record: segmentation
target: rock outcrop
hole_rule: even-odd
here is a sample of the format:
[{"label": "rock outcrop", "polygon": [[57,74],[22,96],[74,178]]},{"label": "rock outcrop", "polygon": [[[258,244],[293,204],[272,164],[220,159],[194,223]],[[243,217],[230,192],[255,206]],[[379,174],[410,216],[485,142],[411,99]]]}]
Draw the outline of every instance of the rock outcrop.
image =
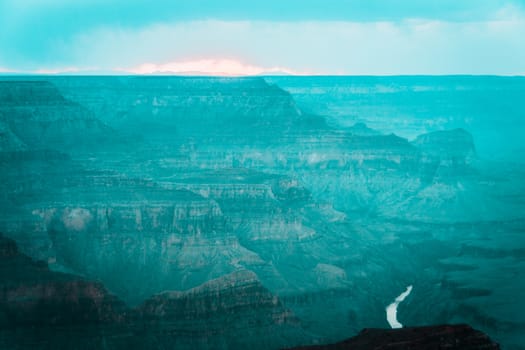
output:
[{"label": "rock outcrop", "polygon": [[499,345],[491,340],[488,336],[481,332],[474,329],[467,325],[444,325],[442,326],[410,327],[392,330],[382,329],[364,329],[356,336],[342,342],[329,345],[322,345],[299,347],[293,349],[340,350],[346,349],[351,350],[369,350],[374,349],[378,350],[382,349],[397,350],[415,349],[422,350],[447,349],[468,350],[477,350],[500,349]]},{"label": "rock outcrop", "polygon": [[118,328],[124,323],[127,316],[125,304],[109,293],[100,283],[89,281],[74,275],[50,271],[45,262],[35,261],[20,252],[13,240],[0,235],[0,347],[5,348],[30,349],[28,348],[47,349],[58,348],[87,349],[91,347],[101,347],[105,340],[105,329]]},{"label": "rock outcrop", "polygon": [[277,348],[296,343],[309,337],[301,329],[299,320],[280,303],[279,299],[262,286],[255,275],[247,271],[227,275],[185,292],[165,292],[152,297],[136,308],[131,308],[107,291],[103,285],[75,275],[50,271],[46,263],[34,261],[18,251],[15,241],[0,235],[0,347],[22,349],[54,349],[58,348],[77,349],[103,348],[108,349],[163,349],[167,348],[188,349],[230,349],[247,347],[265,349]]}]

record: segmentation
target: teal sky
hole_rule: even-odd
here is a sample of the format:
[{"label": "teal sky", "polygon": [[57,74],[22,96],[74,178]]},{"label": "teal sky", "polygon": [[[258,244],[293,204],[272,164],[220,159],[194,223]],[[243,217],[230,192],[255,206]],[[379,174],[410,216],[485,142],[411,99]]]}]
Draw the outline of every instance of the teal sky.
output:
[{"label": "teal sky", "polygon": [[304,74],[525,74],[525,0],[266,0],[262,1],[220,0],[74,0],[0,0],[0,71],[56,73],[61,72],[125,72],[148,73],[159,71],[184,72],[202,71],[238,74],[257,74],[265,72],[283,72]]}]

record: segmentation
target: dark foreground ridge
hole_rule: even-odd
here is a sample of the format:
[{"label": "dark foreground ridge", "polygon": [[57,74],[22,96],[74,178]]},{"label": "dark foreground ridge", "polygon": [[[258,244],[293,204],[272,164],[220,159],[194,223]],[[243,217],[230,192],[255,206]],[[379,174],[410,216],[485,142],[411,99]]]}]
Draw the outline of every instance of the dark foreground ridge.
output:
[{"label": "dark foreground ridge", "polygon": [[338,343],[327,345],[322,345],[299,347],[294,349],[328,349],[332,350],[341,349],[363,350],[368,349],[372,349],[379,350],[384,349],[395,350],[416,349],[420,350],[429,349],[459,349],[466,350],[489,349],[500,349],[499,345],[491,340],[486,334],[474,329],[468,325],[461,324],[459,325],[448,325],[417,327],[410,327],[398,329],[364,329],[356,336]]},{"label": "dark foreground ridge", "polygon": [[[0,349],[14,348],[19,349],[91,349],[95,348],[116,349],[182,349],[209,348],[228,349],[247,348],[274,349],[286,344],[297,344],[299,339],[307,339],[300,329],[298,320],[249,273],[232,274],[185,292],[167,292],[156,295],[137,308],[129,308],[120,300],[108,292],[102,284],[85,280],[78,276],[50,271],[46,263],[35,261],[19,251],[15,241],[0,235]],[[407,328],[397,330],[365,329],[357,336],[341,343],[323,346],[303,347],[304,349],[500,349],[486,335],[466,325]],[[257,339],[266,339],[263,343],[252,344]],[[254,329],[249,327],[250,321],[258,326]],[[245,311],[257,309],[255,314]]]},{"label": "dark foreground ridge", "polygon": [[[15,241],[0,234],[0,349],[188,349],[238,349],[246,347],[265,349],[277,349],[284,346],[292,346],[305,337],[302,333],[294,316],[248,272],[240,272],[222,277],[185,292],[172,291],[158,294],[137,307],[131,308],[114,296],[100,283],[87,280],[79,276],[51,271],[45,262],[36,261],[19,251]],[[265,337],[270,333],[274,337]],[[250,323],[257,325],[251,328]]]}]

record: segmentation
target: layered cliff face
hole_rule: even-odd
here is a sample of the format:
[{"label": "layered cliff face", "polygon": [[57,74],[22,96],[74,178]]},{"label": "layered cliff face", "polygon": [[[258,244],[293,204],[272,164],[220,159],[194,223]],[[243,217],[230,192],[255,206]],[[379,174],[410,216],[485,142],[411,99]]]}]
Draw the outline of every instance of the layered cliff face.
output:
[{"label": "layered cliff face", "polygon": [[270,77],[265,79],[289,92],[303,111],[326,116],[328,123],[339,128],[347,128],[358,122],[363,122],[375,129],[387,133],[393,132],[411,140],[421,134],[441,130],[461,128],[467,130],[475,136],[477,150],[480,157],[495,160],[515,161],[523,152],[522,131],[525,125],[522,117],[525,112],[525,105],[519,102],[524,92],[523,77],[445,76],[438,77],[422,76],[388,77],[374,76],[357,77],[353,76],[328,76],[326,77]]},{"label": "layered cliff face", "polygon": [[[511,296],[522,287],[523,273],[509,266],[521,266],[524,256],[508,242],[522,243],[524,199],[523,168],[493,165],[477,158],[473,137],[463,129],[443,130],[420,135],[412,140],[378,131],[362,123],[340,126],[329,118],[300,111],[291,95],[260,78],[240,79],[152,77],[31,77],[32,84],[6,78],[1,110],[0,132],[1,229],[18,242],[21,252],[48,263],[51,270],[77,274],[101,282],[132,309],[132,321],[154,329],[136,347],[187,343],[200,348],[235,347],[258,340],[272,349],[282,345],[264,336],[264,332],[291,334],[308,342],[335,342],[366,327],[387,327],[384,307],[409,284],[415,290],[398,312],[401,323],[413,325],[466,321],[512,344],[519,344],[522,318],[510,304]],[[66,146],[81,139],[95,140],[103,134],[106,141],[79,150]],[[53,138],[42,130],[42,123],[53,125]],[[498,289],[509,275],[515,276],[505,289]],[[18,126],[13,113],[22,113]],[[505,273],[498,277],[492,266]],[[487,310],[483,304],[500,305]],[[76,122],[65,122],[66,114]],[[115,132],[106,133],[108,124]]]},{"label": "layered cliff face", "polygon": [[[0,345],[5,348],[32,349],[50,349],[54,348],[85,349],[100,347],[115,349],[135,348],[162,349],[166,348],[189,349],[200,348],[227,349],[247,347],[261,349],[290,347],[295,344],[308,342],[309,336],[301,329],[299,320],[283,306],[280,300],[261,285],[253,273],[243,271],[225,276],[184,292],[166,292],[153,296],[135,309],[128,308],[99,283],[94,283],[74,275],[50,271],[44,262],[37,262],[19,252],[15,242],[0,235],[0,271],[2,291],[0,295]],[[385,346],[403,349],[409,346],[426,349],[444,346],[461,349],[498,349],[499,346],[482,333],[466,325],[413,328],[394,330],[364,329],[358,336],[337,344],[312,347],[327,349],[368,349],[372,346]]]},{"label": "layered cliff face", "polygon": [[241,140],[248,136],[242,133],[249,128],[257,128],[261,131],[251,136],[250,142],[263,141],[267,138],[277,137],[274,130],[289,131],[301,113],[287,93],[275,86],[268,85],[263,79],[257,78],[224,79],[220,78],[143,77],[112,77],[101,79],[87,77],[73,80],[71,79],[55,78],[51,81],[68,97],[89,108],[101,120],[118,129],[139,134],[147,139],[160,137],[165,140],[189,137],[222,140],[226,138]]},{"label": "layered cliff face", "polygon": [[285,309],[278,298],[272,294],[261,285],[255,274],[245,271],[240,271],[208,282],[201,286],[184,292],[165,292],[157,295],[146,301],[139,309],[143,322],[158,333],[166,336],[161,346],[178,348],[190,339],[191,348],[242,348],[248,346],[263,349],[281,347],[285,344],[291,344],[308,337],[300,327],[300,322],[290,311]]},{"label": "layered cliff face", "polygon": [[279,299],[262,286],[255,275],[247,272],[241,272],[222,277],[185,292],[166,292],[152,297],[136,308],[130,308],[110,293],[99,283],[90,281],[75,275],[50,271],[45,262],[37,262],[19,252],[14,241],[0,235],[0,272],[2,292],[0,296],[0,344],[1,348],[36,349],[51,349],[55,348],[84,349],[104,347],[114,349],[136,348],[161,349],[167,348],[188,349],[201,348],[228,349],[248,346],[261,349],[291,346],[308,337],[293,314],[283,307]]},{"label": "layered cliff face", "polygon": [[14,241],[0,235],[0,273],[1,277],[0,310],[0,347],[5,348],[15,348],[26,349],[33,348],[48,349],[60,347],[77,348],[101,347],[104,342],[104,328],[115,327],[115,336],[119,333],[117,326],[125,321],[125,305],[114,296],[108,293],[101,284],[87,281],[77,276],[49,271],[46,262],[38,262],[19,252]]},{"label": "layered cliff face", "polygon": [[[103,281],[127,302],[136,303],[161,290],[189,288],[232,271],[226,251],[221,252],[220,246],[228,247],[235,238],[228,235],[225,229],[225,220],[217,203],[187,190],[170,190],[159,187],[156,183],[97,172],[86,178],[89,174],[81,170],[80,174],[70,174],[64,182],[51,184],[60,187],[60,192],[49,192],[47,188],[30,190],[27,196],[33,196],[33,202],[24,206],[14,222],[5,222],[11,233],[21,244],[25,252],[50,262],[53,268],[71,270]],[[212,250],[225,257],[220,261],[209,261],[198,256],[202,253],[212,254]],[[202,252],[192,251],[191,246],[195,249],[201,246]],[[77,186],[84,186],[85,191],[79,191]],[[236,252],[242,257],[244,252]]]},{"label": "layered cliff face", "polygon": [[110,135],[112,131],[85,108],[78,104],[64,98],[52,83],[44,81],[0,81],[0,122],[6,138],[12,141],[2,141],[9,144],[8,150],[14,151],[23,149],[18,139],[30,148],[47,149],[52,148],[61,150],[73,148],[82,148],[93,147]]},{"label": "layered cliff face", "polygon": [[[77,79],[57,78],[51,79],[65,95],[85,104],[98,117],[118,128],[137,133],[148,140],[146,144],[137,143],[139,152],[148,156],[147,162],[169,158],[174,162],[166,167],[176,172],[193,167],[213,169],[224,167],[245,167],[263,171],[270,169],[275,172],[295,175],[312,185],[311,191],[316,197],[334,202],[339,209],[361,211],[365,208],[371,208],[381,214],[396,202],[425,190],[427,185],[444,182],[445,186],[434,186],[428,191],[450,191],[446,180],[458,173],[457,163],[472,163],[473,153],[435,157],[440,151],[440,142],[449,142],[456,147],[466,147],[473,142],[467,134],[451,140],[449,135],[423,136],[410,144],[404,139],[391,135],[380,135],[360,124],[346,131],[330,130],[320,118],[302,114],[288,94],[260,79],[239,79],[165,78],[114,78],[98,79],[85,77]],[[38,82],[50,97],[50,103],[61,105],[66,100],[44,82]],[[134,175],[137,158],[122,162],[131,168],[126,170]],[[158,167],[152,166],[150,176],[158,177]],[[247,139],[242,130],[255,130]],[[29,100],[35,94],[29,88]],[[113,108],[110,112],[107,107],[111,101]],[[318,171],[323,171],[323,178],[319,178]],[[447,162],[455,167],[451,172]],[[157,153],[151,160],[151,152]]]},{"label": "layered cliff face", "polygon": [[[180,273],[188,265],[197,270],[204,267],[198,261],[185,262],[182,256],[187,249],[186,244],[203,245],[213,245],[209,241],[223,231],[222,227],[224,220],[217,205],[187,192],[179,191],[167,191],[166,195],[172,197],[168,200],[160,201],[158,197],[146,203],[146,199],[136,200],[123,197],[120,202],[114,201],[93,202],[90,206],[60,207],[49,207],[34,210],[33,213],[43,218],[45,226],[57,255],[57,263],[106,281],[109,287],[118,292],[126,301],[139,301],[160,290],[186,288],[220,275],[200,271],[202,278],[195,278],[185,282]],[[141,187],[136,187],[129,190],[137,191]],[[146,196],[153,193],[143,191]],[[228,239],[220,236],[219,240]],[[152,270],[157,272],[151,275]]]},{"label": "layered cliff face", "polygon": [[99,283],[93,283],[71,275],[50,271],[45,262],[35,261],[18,251],[17,244],[12,240],[0,235],[0,250],[2,285],[2,293],[1,297],[3,317],[1,319],[3,329],[11,329],[20,326],[47,324],[62,326],[66,325],[70,322],[86,323],[103,322],[118,322],[124,305],[116,298],[107,293],[103,286]]}]

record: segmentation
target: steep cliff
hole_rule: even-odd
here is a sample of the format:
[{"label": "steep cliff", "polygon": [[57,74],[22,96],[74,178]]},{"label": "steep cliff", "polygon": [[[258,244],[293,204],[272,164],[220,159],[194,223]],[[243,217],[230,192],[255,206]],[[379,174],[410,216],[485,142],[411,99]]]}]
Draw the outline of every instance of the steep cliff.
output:
[{"label": "steep cliff", "polygon": [[[49,148],[58,150],[81,149],[87,149],[92,148],[112,134],[112,131],[85,108],[78,104],[64,98],[52,83],[45,81],[29,81],[0,81],[0,122],[5,135],[10,135],[10,139],[18,138],[29,147],[36,149]],[[18,142],[12,140],[10,150],[20,150],[21,146],[13,148]]]},{"label": "steep cliff", "polygon": [[109,77],[102,79],[87,77],[73,80],[65,78],[55,77],[50,80],[69,98],[82,104],[95,113],[96,116],[113,127],[133,133],[139,133],[147,139],[151,138],[176,139],[183,137],[222,139],[226,137],[237,139],[246,139],[242,132],[248,128],[256,128],[261,132],[250,136],[252,142],[257,140],[264,141],[264,137],[276,137],[275,131],[279,129],[283,132],[291,130],[301,113],[287,93],[278,87],[269,85],[261,78],[219,78],[177,77]]},{"label": "steep cliff", "polygon": [[35,261],[19,252],[14,241],[0,235],[0,347],[24,349],[34,348],[45,349],[64,347],[75,349],[85,349],[103,346],[106,335],[105,329],[115,328],[115,335],[120,334],[119,326],[126,319],[126,306],[110,293],[99,283],[89,281],[77,276],[50,271],[45,262]]},{"label": "steep cliff", "polygon": [[309,338],[301,329],[299,320],[288,310],[284,308],[280,301],[259,283],[255,275],[246,271],[222,277],[185,292],[165,292],[153,297],[134,309],[128,307],[104,288],[100,283],[90,281],[78,276],[50,271],[45,262],[37,262],[19,252],[14,241],[0,235],[0,347],[5,348],[30,349],[53,349],[57,348],[78,349],[102,348],[111,349],[141,348],[156,349],[174,348],[181,349],[216,349],[253,348],[268,349],[289,346]]},{"label": "steep cliff", "polygon": [[278,298],[261,285],[255,274],[247,271],[240,271],[208,282],[196,288],[183,292],[165,292],[148,299],[139,309],[141,318],[146,325],[165,337],[161,346],[180,348],[189,342],[192,348],[235,349],[249,347],[267,349],[277,348],[283,344],[295,343],[302,338],[308,338],[307,334],[300,329],[300,322],[290,311],[285,309]]}]

